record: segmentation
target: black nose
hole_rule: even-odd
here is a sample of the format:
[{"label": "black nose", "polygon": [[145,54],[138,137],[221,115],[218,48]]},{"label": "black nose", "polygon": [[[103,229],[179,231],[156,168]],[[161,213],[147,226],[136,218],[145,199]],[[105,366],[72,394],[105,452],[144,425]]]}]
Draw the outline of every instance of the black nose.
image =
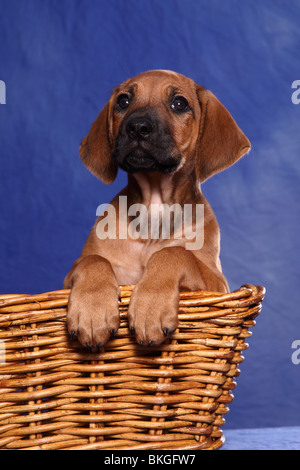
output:
[{"label": "black nose", "polygon": [[126,126],[126,131],[128,135],[131,139],[136,139],[140,140],[142,139],[146,139],[150,136],[153,131],[153,125],[151,121],[147,118],[145,117],[132,117],[128,122]]}]

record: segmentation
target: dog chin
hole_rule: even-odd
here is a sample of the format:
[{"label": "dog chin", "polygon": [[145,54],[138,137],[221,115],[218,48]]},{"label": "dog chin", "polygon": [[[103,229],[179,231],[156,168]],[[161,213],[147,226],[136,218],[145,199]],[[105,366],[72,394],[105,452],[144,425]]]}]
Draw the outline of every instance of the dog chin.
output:
[{"label": "dog chin", "polygon": [[172,157],[165,162],[161,162],[150,154],[146,153],[137,154],[137,152],[132,152],[127,155],[122,161],[123,162],[118,162],[119,167],[129,173],[139,172],[141,171],[160,172],[165,174],[169,174],[175,171],[179,165],[180,162],[176,160]]}]

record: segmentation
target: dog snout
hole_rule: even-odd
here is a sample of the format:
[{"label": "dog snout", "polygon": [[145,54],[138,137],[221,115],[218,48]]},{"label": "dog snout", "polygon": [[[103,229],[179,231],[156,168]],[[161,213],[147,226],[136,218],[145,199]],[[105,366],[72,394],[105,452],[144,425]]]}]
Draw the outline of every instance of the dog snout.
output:
[{"label": "dog snout", "polygon": [[112,155],[113,159],[117,163],[119,167],[128,172],[145,171],[159,171],[165,173],[173,172],[178,167],[181,157],[175,146],[173,138],[158,113],[155,109],[138,109],[125,117],[120,126]]},{"label": "dog snout", "polygon": [[128,120],[126,127],[126,132],[128,136],[131,140],[145,140],[149,138],[152,134],[154,130],[154,126],[151,120],[144,116],[142,117],[133,117]]}]

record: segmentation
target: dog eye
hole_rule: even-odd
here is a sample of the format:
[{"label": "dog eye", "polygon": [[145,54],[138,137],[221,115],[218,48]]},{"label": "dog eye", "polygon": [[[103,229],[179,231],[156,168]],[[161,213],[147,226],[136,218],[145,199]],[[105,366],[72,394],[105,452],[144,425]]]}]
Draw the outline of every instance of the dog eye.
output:
[{"label": "dog eye", "polygon": [[124,94],[123,94],[119,96],[117,100],[117,105],[120,110],[125,110],[130,104],[130,97],[128,95]]},{"label": "dog eye", "polygon": [[187,100],[183,97],[182,96],[178,96],[174,98],[171,104],[171,109],[176,112],[180,112],[179,113],[187,111],[189,109],[189,105]]}]

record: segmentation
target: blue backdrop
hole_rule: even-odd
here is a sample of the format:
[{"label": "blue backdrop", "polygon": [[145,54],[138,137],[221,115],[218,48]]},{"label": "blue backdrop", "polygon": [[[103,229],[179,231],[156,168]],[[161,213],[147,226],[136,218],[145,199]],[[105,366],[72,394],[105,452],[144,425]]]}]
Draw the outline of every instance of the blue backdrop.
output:
[{"label": "blue backdrop", "polygon": [[64,277],[79,254],[94,221],[97,206],[110,200],[125,184],[126,176],[121,171],[113,185],[105,186],[89,173],[80,160],[78,150],[79,144],[115,86],[125,79],[149,69],[166,68],[185,74],[212,91],[230,111],[253,144],[251,153],[229,170],[217,175],[203,185],[203,191],[214,209],[222,231],[222,265],[232,290],[247,282],[265,285],[267,290],[263,311],[253,332],[227,424],[230,428],[300,425],[300,366],[292,363],[292,342],[300,338],[299,285],[299,205],[300,105],[292,103],[292,83],[300,77],[300,8],[298,0],[262,0],[258,2],[232,0],[13,0],[0,0],[0,79],[6,84],[6,104],[0,104],[0,248],[1,252],[0,293],[37,293],[61,288]]}]

